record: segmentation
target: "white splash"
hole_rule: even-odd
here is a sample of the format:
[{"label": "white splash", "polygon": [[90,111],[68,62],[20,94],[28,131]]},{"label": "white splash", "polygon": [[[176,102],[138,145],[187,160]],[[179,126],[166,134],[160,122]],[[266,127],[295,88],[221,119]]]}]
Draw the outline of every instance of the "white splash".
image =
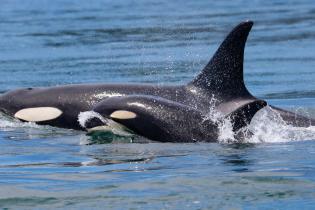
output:
[{"label": "white splash", "polygon": [[40,126],[32,122],[23,122],[17,119],[10,117],[7,115],[0,112],[0,128],[5,130],[6,129],[23,128],[39,128]]},{"label": "white splash", "polygon": [[215,108],[218,101],[213,95],[209,103],[210,106],[209,111],[203,120],[210,120],[218,125],[219,133],[218,138],[218,142],[223,143],[228,143],[237,141],[234,136],[235,134],[233,131],[233,127],[230,119],[229,118],[225,118],[223,114],[217,110]]},{"label": "white splash", "polygon": [[296,141],[315,140],[315,126],[303,127],[295,127],[286,123],[277,112],[268,106],[259,111],[254,117],[251,122],[248,128],[254,135],[247,139],[247,142],[252,143],[261,143],[265,142],[272,143],[285,142]]},{"label": "white splash", "polygon": [[204,120],[210,120],[214,122],[216,122],[223,117],[223,114],[219,112],[215,109],[216,105],[218,102],[218,101],[214,96],[213,94],[212,96],[209,103],[209,111],[205,117]]},{"label": "white splash", "polygon": [[[53,127],[48,125],[39,125],[33,122],[23,122],[19,120],[0,112],[0,131],[11,132],[7,134],[10,139],[21,139],[25,140],[26,139],[43,138],[61,136],[63,137],[68,136],[79,135],[83,134],[79,131]],[[14,132],[17,131],[18,129],[18,132]]]},{"label": "white splash", "polygon": [[[234,131],[233,133],[233,128],[231,120],[215,109],[215,105],[218,101],[213,97],[211,98],[209,111],[204,120],[210,120],[218,125],[219,133],[218,138],[218,142],[223,143],[272,143],[287,142],[296,141],[315,140],[315,126],[305,127],[295,127],[286,123],[281,117],[280,114],[268,106],[258,111],[252,120],[250,124],[246,127],[241,129],[237,135]],[[248,135],[243,139],[241,141],[235,137],[239,134],[243,135],[250,133],[253,135]]]},{"label": "white splash", "polygon": [[84,129],[87,121],[93,118],[97,118],[103,122],[105,127],[107,128],[103,130],[106,132],[111,132],[116,135],[121,136],[127,136],[129,137],[134,135],[130,130],[121,124],[118,123],[110,119],[104,117],[98,113],[93,111],[88,111],[84,112],[81,112],[78,117],[78,121]]},{"label": "white splash", "polygon": [[231,120],[228,118],[225,119],[220,121],[218,121],[219,136],[218,134],[218,142],[223,143],[234,143],[239,141],[235,138],[235,133],[233,131],[233,126]]},{"label": "white splash", "polygon": [[108,120],[106,119],[98,113],[93,111],[87,111],[85,112],[80,112],[78,116],[78,121],[81,127],[84,128],[86,127],[86,121],[87,123],[90,119],[94,118],[98,118],[102,122],[105,124],[108,124]]}]

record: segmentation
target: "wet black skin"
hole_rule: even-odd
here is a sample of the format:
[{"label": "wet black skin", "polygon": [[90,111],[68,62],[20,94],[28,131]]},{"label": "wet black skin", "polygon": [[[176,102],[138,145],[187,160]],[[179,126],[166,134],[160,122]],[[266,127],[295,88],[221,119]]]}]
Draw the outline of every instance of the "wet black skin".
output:
[{"label": "wet black skin", "polygon": [[118,110],[128,110],[128,111],[136,114],[136,117],[128,119],[112,119],[130,129],[139,135],[144,136],[152,140],[174,142],[186,142],[206,140],[215,140],[218,136],[218,127],[215,122],[205,118],[201,112],[189,106],[159,97],[143,95],[131,95],[133,96],[119,97],[114,97],[106,99],[96,105],[93,110],[110,119],[110,114]]},{"label": "wet black skin", "polygon": [[[263,101],[256,101],[245,105],[235,110],[232,114],[228,116],[219,117],[216,119],[211,118],[208,112],[202,112],[198,109],[176,102],[159,97],[144,95],[129,95],[131,96],[119,97],[114,97],[106,99],[96,105],[92,110],[107,118],[111,118],[115,121],[127,127],[139,135],[144,136],[152,140],[170,142],[188,142],[203,141],[212,142],[217,140],[219,132],[218,128],[220,124],[227,117],[231,119],[234,125],[234,131],[236,132],[241,128],[249,123],[246,119],[251,119],[257,111],[267,104]],[[135,117],[125,119],[123,118],[115,118],[111,117],[111,113],[123,110],[137,114]],[[100,121],[96,122],[92,120],[91,123],[87,123],[86,127],[94,127],[104,124]]]},{"label": "wet black skin", "polygon": [[[0,110],[11,116],[21,109],[39,107],[56,107],[64,113],[55,120],[42,122],[38,124],[46,124],[58,127],[84,130],[78,123],[78,113],[93,110],[109,118],[110,112],[121,109],[136,112],[137,118],[125,121],[114,120],[125,125],[141,135],[159,141],[175,141],[179,139],[186,142],[191,141],[215,141],[217,137],[217,125],[210,120],[204,120],[212,107],[226,117],[231,117],[234,124],[234,131],[238,130],[248,124],[256,112],[266,105],[265,101],[257,99],[249,93],[245,86],[243,78],[243,61],[245,44],[253,23],[248,20],[235,27],[225,39],[207,65],[195,79],[188,84],[180,86],[167,86],[132,84],[98,84],[72,85],[47,88],[21,89],[8,92],[0,96]],[[290,123],[299,125],[306,124],[300,122],[315,122],[300,115],[298,124],[295,113],[279,110],[280,114],[287,118]],[[141,103],[143,108],[127,106],[131,101]]]}]

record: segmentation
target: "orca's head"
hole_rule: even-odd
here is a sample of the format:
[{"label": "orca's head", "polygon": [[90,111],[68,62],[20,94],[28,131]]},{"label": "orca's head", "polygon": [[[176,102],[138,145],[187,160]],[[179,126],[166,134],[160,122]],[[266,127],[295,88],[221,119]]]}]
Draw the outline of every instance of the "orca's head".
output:
[{"label": "orca's head", "polygon": [[137,134],[152,140],[162,141],[183,142],[190,142],[195,140],[202,141],[213,141],[216,139],[217,131],[217,126],[209,121],[204,121],[202,113],[195,109],[180,103],[155,96],[139,95],[131,95],[133,96],[116,97],[108,98],[97,104],[93,107],[94,118],[90,118],[85,124],[85,128],[90,131],[100,128],[108,129],[107,120],[115,122],[127,128]]},{"label": "orca's head", "polygon": [[106,132],[111,126],[111,122],[114,122],[126,128],[136,134],[152,140],[170,140],[170,138],[176,138],[176,135],[167,132],[175,130],[170,128],[171,126],[169,122],[170,118],[164,112],[168,111],[169,115],[172,111],[168,110],[164,110],[165,107],[161,101],[157,97],[143,96],[127,96],[125,97],[113,97],[105,99],[94,106],[92,110],[94,114],[94,117],[88,119],[84,124],[84,126],[88,132],[92,132],[95,130],[102,129]]},{"label": "orca's head", "polygon": [[39,88],[34,89],[32,88],[26,88],[24,89],[20,89],[7,92],[0,96],[0,111],[6,114],[22,121],[40,123],[49,122],[58,118],[62,115],[62,111],[53,105],[54,98],[48,94],[44,92]]},{"label": "orca's head", "polygon": [[157,128],[151,123],[152,119],[150,113],[145,110],[142,110],[135,106],[129,106],[124,103],[119,103],[115,99],[111,99],[104,102],[101,102],[94,107],[92,112],[85,112],[89,115],[83,123],[80,123],[83,127],[89,131],[91,131],[104,128],[105,130],[109,129],[107,127],[112,125],[112,121],[113,122],[117,123],[134,132],[142,136],[144,131],[146,132],[152,130],[151,132],[156,132]]},{"label": "orca's head", "polygon": [[0,111],[1,111],[7,114],[12,115],[16,112],[24,107],[27,102],[28,96],[35,90],[32,88],[22,88],[24,89],[19,89],[11,91],[5,92],[4,94],[0,95]]}]

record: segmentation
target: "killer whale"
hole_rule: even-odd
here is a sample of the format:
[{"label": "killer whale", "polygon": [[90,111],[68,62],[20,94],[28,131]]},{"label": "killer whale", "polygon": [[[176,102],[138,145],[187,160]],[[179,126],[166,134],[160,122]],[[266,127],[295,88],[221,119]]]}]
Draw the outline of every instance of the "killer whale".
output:
[{"label": "killer whale", "polygon": [[[93,107],[93,111],[105,118],[110,119],[124,126],[139,135],[155,141],[170,142],[194,142],[205,141],[209,142],[216,141],[218,138],[220,124],[222,124],[224,119],[229,118],[232,122],[236,137],[243,137],[244,133],[239,132],[242,127],[246,126],[257,111],[267,105],[265,101],[258,100],[248,103],[229,114],[215,117],[210,115],[213,113],[204,113],[190,106],[163,98],[144,95],[133,95],[129,96],[108,98],[97,104]],[[85,122],[84,126],[88,129],[89,133],[93,133],[94,131],[107,130],[107,123],[102,121],[97,117],[93,117]]]},{"label": "killer whale", "polygon": [[[258,99],[250,94],[244,83],[243,76],[244,49],[248,35],[253,25],[253,21],[245,21],[235,27],[224,40],[212,58],[198,76],[188,84],[177,86],[167,86],[132,84],[97,84],[71,85],[47,88],[29,88],[10,91],[0,96],[0,110],[5,113],[20,120],[34,122],[45,125],[82,130],[100,125],[100,122],[90,123],[85,129],[78,123],[78,115],[82,112],[93,110],[122,124],[151,139],[170,141],[215,141],[217,133],[217,124],[210,120],[205,120],[211,106],[225,118],[231,118],[233,125],[233,130],[237,131],[248,124],[256,112],[268,104],[263,100]],[[303,126],[314,121],[309,119],[281,109],[275,108],[289,121]],[[136,116],[132,118],[123,116],[127,114]],[[121,117],[116,117],[119,112]]]}]

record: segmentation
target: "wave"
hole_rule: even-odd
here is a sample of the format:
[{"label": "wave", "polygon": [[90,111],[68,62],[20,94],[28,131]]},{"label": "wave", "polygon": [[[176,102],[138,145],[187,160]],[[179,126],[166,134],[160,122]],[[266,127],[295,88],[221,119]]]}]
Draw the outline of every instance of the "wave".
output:
[{"label": "wave", "polygon": [[267,106],[256,113],[256,114],[249,125],[241,130],[240,132],[246,133],[245,138],[241,140],[241,141],[235,138],[235,134],[232,130],[232,123],[228,119],[223,122],[219,127],[220,132],[218,141],[221,143],[251,143],[255,144],[260,143],[278,143],[298,141],[315,140],[315,126],[303,127],[295,127],[286,123],[281,117],[278,112]]}]

